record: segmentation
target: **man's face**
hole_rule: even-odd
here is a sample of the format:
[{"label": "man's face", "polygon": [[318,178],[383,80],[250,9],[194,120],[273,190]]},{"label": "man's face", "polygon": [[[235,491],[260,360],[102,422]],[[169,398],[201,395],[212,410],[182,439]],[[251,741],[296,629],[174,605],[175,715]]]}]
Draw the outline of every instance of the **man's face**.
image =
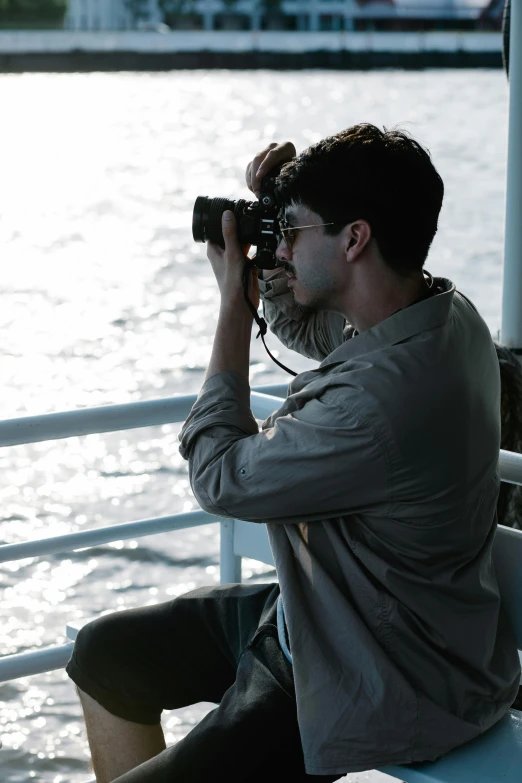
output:
[{"label": "man's face", "polygon": [[297,278],[288,282],[293,292],[295,304],[303,313],[313,313],[318,311],[335,309],[339,296],[341,287],[346,284],[346,264],[342,264],[342,240],[340,236],[330,236],[324,233],[323,219],[319,215],[303,205],[292,202],[285,210],[285,216],[289,226],[314,226],[296,230],[292,250],[288,247],[284,239],[280,243],[275,254],[282,263],[288,275],[292,275]]}]

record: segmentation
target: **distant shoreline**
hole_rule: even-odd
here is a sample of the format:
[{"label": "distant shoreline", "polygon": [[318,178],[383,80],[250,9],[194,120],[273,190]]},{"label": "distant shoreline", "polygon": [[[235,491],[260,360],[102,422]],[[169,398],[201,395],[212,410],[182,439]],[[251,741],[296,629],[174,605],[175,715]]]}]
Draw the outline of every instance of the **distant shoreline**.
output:
[{"label": "distant shoreline", "polygon": [[181,69],[274,69],[279,70],[313,68],[359,70],[386,68],[422,69],[427,68],[502,68],[502,41],[500,33],[465,32],[449,32],[389,33],[385,32],[325,33],[179,31],[166,33],[126,31],[121,32],[25,31],[6,32],[0,31],[0,73],[35,72],[150,71]]}]

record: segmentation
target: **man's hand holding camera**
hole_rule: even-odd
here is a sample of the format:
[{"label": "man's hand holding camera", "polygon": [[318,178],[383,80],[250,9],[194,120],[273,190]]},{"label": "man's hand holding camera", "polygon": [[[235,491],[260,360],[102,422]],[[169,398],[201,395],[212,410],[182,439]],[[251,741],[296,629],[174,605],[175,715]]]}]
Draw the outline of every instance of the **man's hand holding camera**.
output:
[{"label": "man's hand holding camera", "polygon": [[[219,198],[197,197],[193,215],[193,236],[196,241],[207,242],[207,254],[216,277],[223,304],[231,300],[239,306],[239,298],[245,305],[246,312],[250,312],[244,302],[243,283],[243,272],[245,263],[251,263],[246,256],[251,243],[258,248],[256,266],[265,269],[278,268],[275,262],[275,251],[277,243],[278,225],[277,214],[279,209],[273,189],[275,184],[262,184],[265,178],[296,155],[296,148],[290,141],[278,144],[274,142],[257,154],[247,167],[245,176],[247,187],[259,198],[259,202],[233,201]],[[260,301],[257,269],[251,264],[249,279],[249,298],[257,311]],[[219,240],[222,233],[225,249]],[[221,227],[218,213],[222,210]],[[239,215],[239,223],[234,216]]]},{"label": "man's hand holding camera", "polygon": [[[208,242],[207,253],[216,278],[221,296],[222,307],[231,302],[233,307],[244,307],[245,314],[253,318],[245,302],[243,290],[243,272],[245,263],[250,263],[246,255],[250,246],[241,247],[238,240],[236,222],[233,212],[228,210],[223,213],[222,220],[222,229],[225,246],[224,251],[219,245]],[[249,275],[249,298],[256,310],[259,308],[260,298],[257,269],[251,267]]]},{"label": "man's hand holding camera", "polygon": [[[251,244],[242,245],[238,236],[238,227],[234,212],[226,208],[222,214],[221,227],[225,249],[219,243],[219,224],[215,218],[215,211],[211,208],[218,200],[200,196],[196,202],[193,217],[193,234],[195,241],[207,241],[207,253],[217,281],[221,297],[221,305],[211,358],[205,378],[205,383],[212,375],[222,372],[234,372],[249,380],[250,342],[253,316],[244,297],[243,278],[245,263],[250,264],[248,280],[248,296],[255,310],[259,309],[260,299],[258,271],[247,257]],[[247,186],[257,195],[261,194],[261,181],[278,164],[282,164],[295,155],[295,147],[289,142],[282,144],[271,144],[248,165],[246,175]],[[266,252],[266,247],[260,247],[261,238],[266,236],[262,219],[267,217],[266,212],[259,212],[259,206],[251,204],[249,208],[254,216],[254,230],[250,232],[252,225],[244,219],[242,236],[244,241],[252,237],[259,252]],[[235,208],[241,202],[228,202]],[[209,235],[218,241],[209,242]]]},{"label": "man's hand holding camera", "polygon": [[[249,247],[241,247],[237,236],[236,223],[233,213],[227,209],[222,217],[222,229],[225,246],[224,251],[219,245],[208,242],[207,254],[216,277],[221,297],[221,305],[211,358],[205,378],[205,383],[212,375],[222,372],[235,372],[249,381],[250,340],[253,317],[245,300],[243,290],[243,271]],[[259,307],[260,297],[257,270],[252,268],[249,273],[249,297],[255,308]]]}]

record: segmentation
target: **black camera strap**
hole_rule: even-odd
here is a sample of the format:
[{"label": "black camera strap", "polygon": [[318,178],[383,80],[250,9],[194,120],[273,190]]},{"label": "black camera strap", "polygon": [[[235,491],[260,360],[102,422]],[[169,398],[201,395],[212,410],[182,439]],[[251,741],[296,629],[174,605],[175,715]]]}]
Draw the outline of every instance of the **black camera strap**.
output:
[{"label": "black camera strap", "polygon": [[243,289],[246,302],[254,318],[260,329],[256,337],[256,340],[261,335],[264,346],[267,352],[273,361],[284,370],[296,378],[298,374],[285,366],[274,357],[269,350],[266,344],[264,337],[267,331],[267,324],[264,318],[260,318],[255,308],[248,295],[248,287],[250,274],[252,270],[252,264],[246,260],[243,271]]}]

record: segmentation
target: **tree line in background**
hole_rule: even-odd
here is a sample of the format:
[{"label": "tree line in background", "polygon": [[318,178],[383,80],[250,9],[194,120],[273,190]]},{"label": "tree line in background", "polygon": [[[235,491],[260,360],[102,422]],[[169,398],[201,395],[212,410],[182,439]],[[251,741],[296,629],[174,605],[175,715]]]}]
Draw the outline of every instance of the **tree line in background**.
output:
[{"label": "tree line in background", "polygon": [[20,24],[29,23],[36,21],[52,24],[62,21],[65,15],[67,4],[67,0],[0,0],[0,21],[4,22]]}]

